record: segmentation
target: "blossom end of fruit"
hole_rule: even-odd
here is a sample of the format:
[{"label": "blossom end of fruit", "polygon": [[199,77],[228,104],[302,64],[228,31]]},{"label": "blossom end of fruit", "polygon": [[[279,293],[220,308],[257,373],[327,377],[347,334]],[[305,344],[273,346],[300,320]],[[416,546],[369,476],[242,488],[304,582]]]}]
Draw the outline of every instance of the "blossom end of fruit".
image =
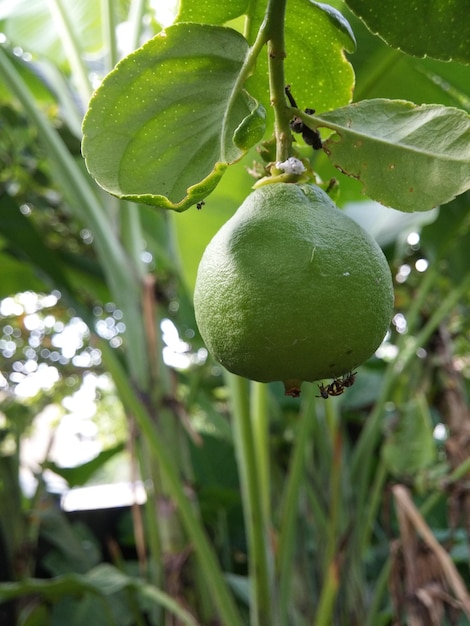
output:
[{"label": "blossom end of fruit", "polygon": [[291,380],[284,381],[285,395],[295,398],[299,398],[301,391],[301,385],[302,381],[295,379],[289,379]]}]

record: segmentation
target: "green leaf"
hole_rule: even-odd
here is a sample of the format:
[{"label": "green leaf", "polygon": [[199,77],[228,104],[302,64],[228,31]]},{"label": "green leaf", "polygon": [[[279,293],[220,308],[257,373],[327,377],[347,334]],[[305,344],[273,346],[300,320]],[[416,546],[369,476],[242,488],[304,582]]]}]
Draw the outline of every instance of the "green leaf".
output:
[{"label": "green leaf", "polygon": [[233,142],[241,151],[246,152],[263,138],[266,126],[266,110],[250,96],[251,103],[250,104],[251,112],[240,124],[235,130],[233,136]]},{"label": "green leaf", "polygon": [[326,14],[334,28],[345,37],[343,43],[345,49],[349,52],[354,52],[356,48],[356,39],[353,31],[348,21],[337,9],[330,5],[314,1],[316,0],[309,0],[310,3],[318,9]]},{"label": "green leaf", "polygon": [[51,575],[63,574],[69,571],[84,573],[99,563],[102,558],[101,550],[98,541],[93,535],[91,529],[81,522],[72,523],[61,509],[52,501],[50,500],[35,511],[40,527],[41,536],[48,544],[50,548],[42,558],[41,565]]},{"label": "green leaf", "polygon": [[66,596],[73,596],[88,592],[94,594],[111,602],[112,595],[125,589],[133,589],[142,597],[162,606],[179,618],[182,624],[189,626],[196,626],[196,621],[189,612],[180,606],[178,602],[166,593],[153,586],[141,582],[137,579],[126,575],[116,568],[108,564],[100,564],[95,567],[85,574],[66,574],[47,580],[32,578],[26,579],[20,582],[4,583],[0,584],[0,599],[6,600],[30,594],[40,596],[49,600],[55,601]]},{"label": "green leaf", "polygon": [[222,2],[219,0],[199,0],[195,3],[194,0],[181,0],[176,22],[196,22],[210,24],[223,24],[228,21],[240,16],[247,10],[248,0],[230,0],[230,2]]},{"label": "green leaf", "polygon": [[73,467],[61,467],[51,461],[47,461],[42,465],[43,470],[48,469],[52,471],[65,479],[70,487],[82,486],[90,479],[97,470],[101,469],[106,462],[117,454],[124,450],[124,444],[120,443],[101,452],[91,460],[79,466]]},{"label": "green leaf", "polygon": [[412,476],[418,471],[423,469],[432,464],[436,456],[436,447],[433,435],[433,422],[425,399],[421,393],[416,398],[409,401],[393,430],[387,438],[382,449],[382,457],[389,471],[395,476],[401,477],[406,476]]},{"label": "green leaf", "polygon": [[340,171],[361,181],[364,185],[364,193],[378,202],[402,211],[424,211],[448,202],[470,187],[470,116],[461,110],[437,105],[427,105],[417,106],[407,101],[377,99],[364,101],[317,116],[302,116],[306,123],[311,127],[324,126],[336,131],[323,145],[332,162]]},{"label": "green leaf", "polygon": [[468,0],[440,0],[434,3],[427,0],[396,0],[385,2],[377,2],[377,0],[346,0],[348,5],[366,24],[371,31],[381,37],[391,46],[400,49],[409,54],[422,57],[427,56],[446,61],[453,60],[470,64],[470,21],[467,17],[469,8]]},{"label": "green leaf", "polygon": [[[354,83],[354,75],[353,68],[344,55],[344,50],[353,52],[356,44],[354,35],[346,19],[333,7],[308,0],[288,0],[285,23],[285,46],[287,55],[285,61],[285,81],[291,85],[292,92],[300,108],[313,108],[317,111],[324,111],[345,105],[351,101]],[[248,91],[260,102],[266,106],[268,115],[268,133],[272,133],[273,123],[273,112],[268,105],[270,101],[268,80],[267,55],[262,53],[257,61],[256,71],[246,84]],[[265,2],[257,2],[255,12],[250,20],[248,39],[252,44],[264,18]]]},{"label": "green leaf", "polygon": [[360,44],[352,59],[356,76],[356,84],[353,98],[358,101],[377,97],[406,100],[418,103],[442,104],[470,110],[470,96],[468,86],[470,82],[470,66],[457,63],[452,63],[436,60],[429,57],[421,58],[411,56],[389,46],[381,39],[368,31],[365,24],[350,14],[349,19]]},{"label": "green leaf", "polygon": [[[233,135],[243,122],[257,108],[257,103],[243,91],[236,88],[237,79],[248,50],[247,41],[234,30],[217,26],[193,24],[177,24],[160,33],[141,48],[121,61],[105,79],[92,98],[83,126],[83,152],[89,172],[105,190],[116,196],[160,207],[182,211],[206,197],[215,187],[229,164],[241,158],[243,152],[233,141]],[[250,140],[250,132],[243,134],[243,146]]]}]

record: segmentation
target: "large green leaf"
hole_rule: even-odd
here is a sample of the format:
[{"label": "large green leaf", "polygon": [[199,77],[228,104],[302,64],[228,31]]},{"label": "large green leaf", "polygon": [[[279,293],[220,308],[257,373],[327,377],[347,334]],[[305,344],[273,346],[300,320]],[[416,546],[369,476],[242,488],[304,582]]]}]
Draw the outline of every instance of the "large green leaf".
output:
[{"label": "large green leaf", "polygon": [[461,110],[437,105],[418,106],[404,101],[376,99],[364,101],[317,116],[302,116],[311,127],[324,126],[336,131],[324,144],[324,149],[335,166],[344,173],[359,179],[364,185],[364,192],[371,198],[381,203],[403,211],[423,211],[448,202],[470,187],[470,116]]},{"label": "large green leaf", "polygon": [[470,64],[470,22],[468,18],[469,6],[468,0],[440,0],[433,2],[429,0],[374,0],[346,0],[347,4],[366,24],[370,30],[383,38],[388,44],[409,54],[422,57],[427,56],[443,60],[454,60]]},{"label": "large green leaf", "polygon": [[234,30],[222,27],[193,24],[176,24],[159,34],[134,53],[123,59],[105,79],[92,98],[84,123],[83,153],[90,173],[105,190],[117,196],[161,207],[182,211],[201,200],[213,190],[229,164],[239,159],[245,149],[259,140],[263,130],[259,123],[264,113],[247,93],[236,88],[237,79],[248,50],[247,41]]},{"label": "large green leaf", "polygon": [[[334,8],[311,0],[288,0],[285,21],[285,45],[286,49],[285,70],[285,81],[291,85],[292,92],[300,108],[313,108],[317,111],[324,111],[345,105],[351,101],[354,83],[354,74],[352,66],[345,57],[344,50],[354,51],[356,42],[352,31],[346,19]],[[268,130],[272,132],[273,114],[271,109],[268,105],[270,101],[268,79],[267,54],[261,54],[257,62],[256,71],[246,84],[248,90],[256,99],[268,108]],[[254,13],[250,17],[250,26],[248,39],[252,44],[264,17],[266,2],[257,1]]]}]

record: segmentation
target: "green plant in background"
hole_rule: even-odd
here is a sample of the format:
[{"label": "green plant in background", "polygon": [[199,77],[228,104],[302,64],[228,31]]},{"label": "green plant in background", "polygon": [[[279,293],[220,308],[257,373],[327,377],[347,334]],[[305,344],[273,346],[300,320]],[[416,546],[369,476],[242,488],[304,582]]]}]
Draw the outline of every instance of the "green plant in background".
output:
[{"label": "green plant in background", "polygon": [[[463,3],[441,3],[453,36],[445,36],[441,15],[416,2],[377,9],[375,2],[350,2],[351,8],[394,49],[369,34],[343,4],[328,5],[302,0],[259,2],[181,2],[174,25],[161,31],[144,2],[54,2],[2,6],[6,45],[0,48],[0,70],[7,136],[1,150],[11,158],[2,186],[0,227],[2,276],[13,268],[18,278],[2,288],[2,297],[23,289],[60,290],[61,298],[88,324],[104,370],[110,373],[128,419],[133,448],[148,487],[139,577],[117,558],[111,567],[95,556],[79,566],[72,559],[53,581],[34,580],[34,555],[29,567],[0,589],[3,598],[23,597],[21,621],[74,619],[78,625],[98,614],[104,623],[164,623],[173,617],[186,624],[388,624],[394,611],[429,624],[429,614],[443,623],[447,601],[436,597],[416,614],[408,598],[418,598],[424,584],[418,574],[431,569],[425,561],[417,573],[408,564],[422,555],[410,538],[417,526],[398,491],[398,518],[381,516],[389,481],[399,481],[414,489],[429,526],[443,528],[443,484],[455,512],[465,505],[461,479],[468,467],[464,436],[468,413],[464,403],[469,328],[466,322],[470,276],[466,260],[470,180],[467,53]],[[382,348],[386,357],[365,365],[346,394],[323,401],[314,385],[305,386],[301,400],[283,397],[280,389],[227,374],[225,386],[210,359],[179,373],[162,361],[161,321],[169,317],[193,344],[194,358],[200,345],[190,298],[198,260],[211,236],[249,193],[254,181],[245,169],[248,164],[259,185],[307,180],[337,194],[337,186],[328,182],[341,169],[339,204],[362,200],[361,191],[403,214],[365,203],[361,221],[378,228],[378,214],[387,224],[380,240],[397,277],[395,327]],[[13,485],[12,506],[1,515],[4,536],[9,537],[14,519],[23,523],[13,553],[48,526],[44,520],[33,535],[19,503],[18,469],[2,471],[2,491]],[[121,344],[99,336],[93,306],[113,301],[126,322]],[[454,606],[469,618],[468,601],[458,575],[441,554],[431,548]],[[84,170],[79,148],[81,122],[96,79],[104,80],[88,104],[82,148],[88,170],[108,194],[99,189]],[[50,233],[51,206],[63,219],[72,248]],[[448,424],[446,452],[440,451],[432,432],[437,422]],[[404,214],[444,204],[437,218]],[[24,157],[37,138],[46,149],[37,160]],[[398,28],[399,16],[411,11],[413,28]],[[401,531],[401,545],[388,556],[389,539]],[[21,422],[11,417],[18,430],[14,454],[21,448]],[[79,231],[81,224],[93,239],[92,251]],[[406,241],[407,233],[420,233],[419,246]],[[21,109],[29,123],[11,123]],[[285,96],[287,82],[301,108]],[[119,62],[121,40],[130,53]],[[28,150],[14,152],[17,136]],[[408,56],[397,49],[446,61]],[[302,170],[284,165],[293,156]],[[33,55],[33,64],[21,57],[21,49]],[[126,38],[118,39],[119,26],[128,28]],[[58,33],[45,43],[42,32]],[[72,599],[85,593],[86,605]],[[426,31],[419,27],[426,12]]]}]

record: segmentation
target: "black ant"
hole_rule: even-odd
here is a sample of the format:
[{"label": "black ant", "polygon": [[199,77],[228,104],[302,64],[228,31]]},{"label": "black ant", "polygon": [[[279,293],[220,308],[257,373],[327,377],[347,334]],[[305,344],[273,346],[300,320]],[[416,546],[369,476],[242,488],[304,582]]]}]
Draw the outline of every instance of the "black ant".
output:
[{"label": "black ant", "polygon": [[204,205],[205,205],[205,201],[201,201],[196,204],[196,206],[197,210],[201,210]]},{"label": "black ant", "polygon": [[[301,134],[306,144],[312,146],[314,150],[319,150],[323,148],[321,137],[319,131],[315,129],[312,129],[305,125],[303,121],[296,115],[290,123],[290,127],[293,132]],[[285,92],[291,106],[295,108],[298,108],[294,98],[290,91],[290,85],[285,85]],[[308,108],[304,110],[306,114],[311,115],[315,113],[315,109]]]},{"label": "black ant", "polygon": [[341,382],[344,388],[345,387],[350,387],[354,384],[357,373],[357,371],[353,372],[352,371],[347,374],[348,375],[343,375]]},{"label": "black ant", "polygon": [[354,384],[357,373],[352,371],[347,374],[339,378],[335,378],[332,383],[325,386],[322,382],[319,386],[320,395],[316,396],[326,399],[331,396],[338,396],[343,394],[346,388],[350,387]]},{"label": "black ant", "polygon": [[328,399],[329,395],[329,390],[328,392],[329,386],[325,387],[322,382],[319,386],[320,395],[315,397],[321,397],[325,399]]}]

